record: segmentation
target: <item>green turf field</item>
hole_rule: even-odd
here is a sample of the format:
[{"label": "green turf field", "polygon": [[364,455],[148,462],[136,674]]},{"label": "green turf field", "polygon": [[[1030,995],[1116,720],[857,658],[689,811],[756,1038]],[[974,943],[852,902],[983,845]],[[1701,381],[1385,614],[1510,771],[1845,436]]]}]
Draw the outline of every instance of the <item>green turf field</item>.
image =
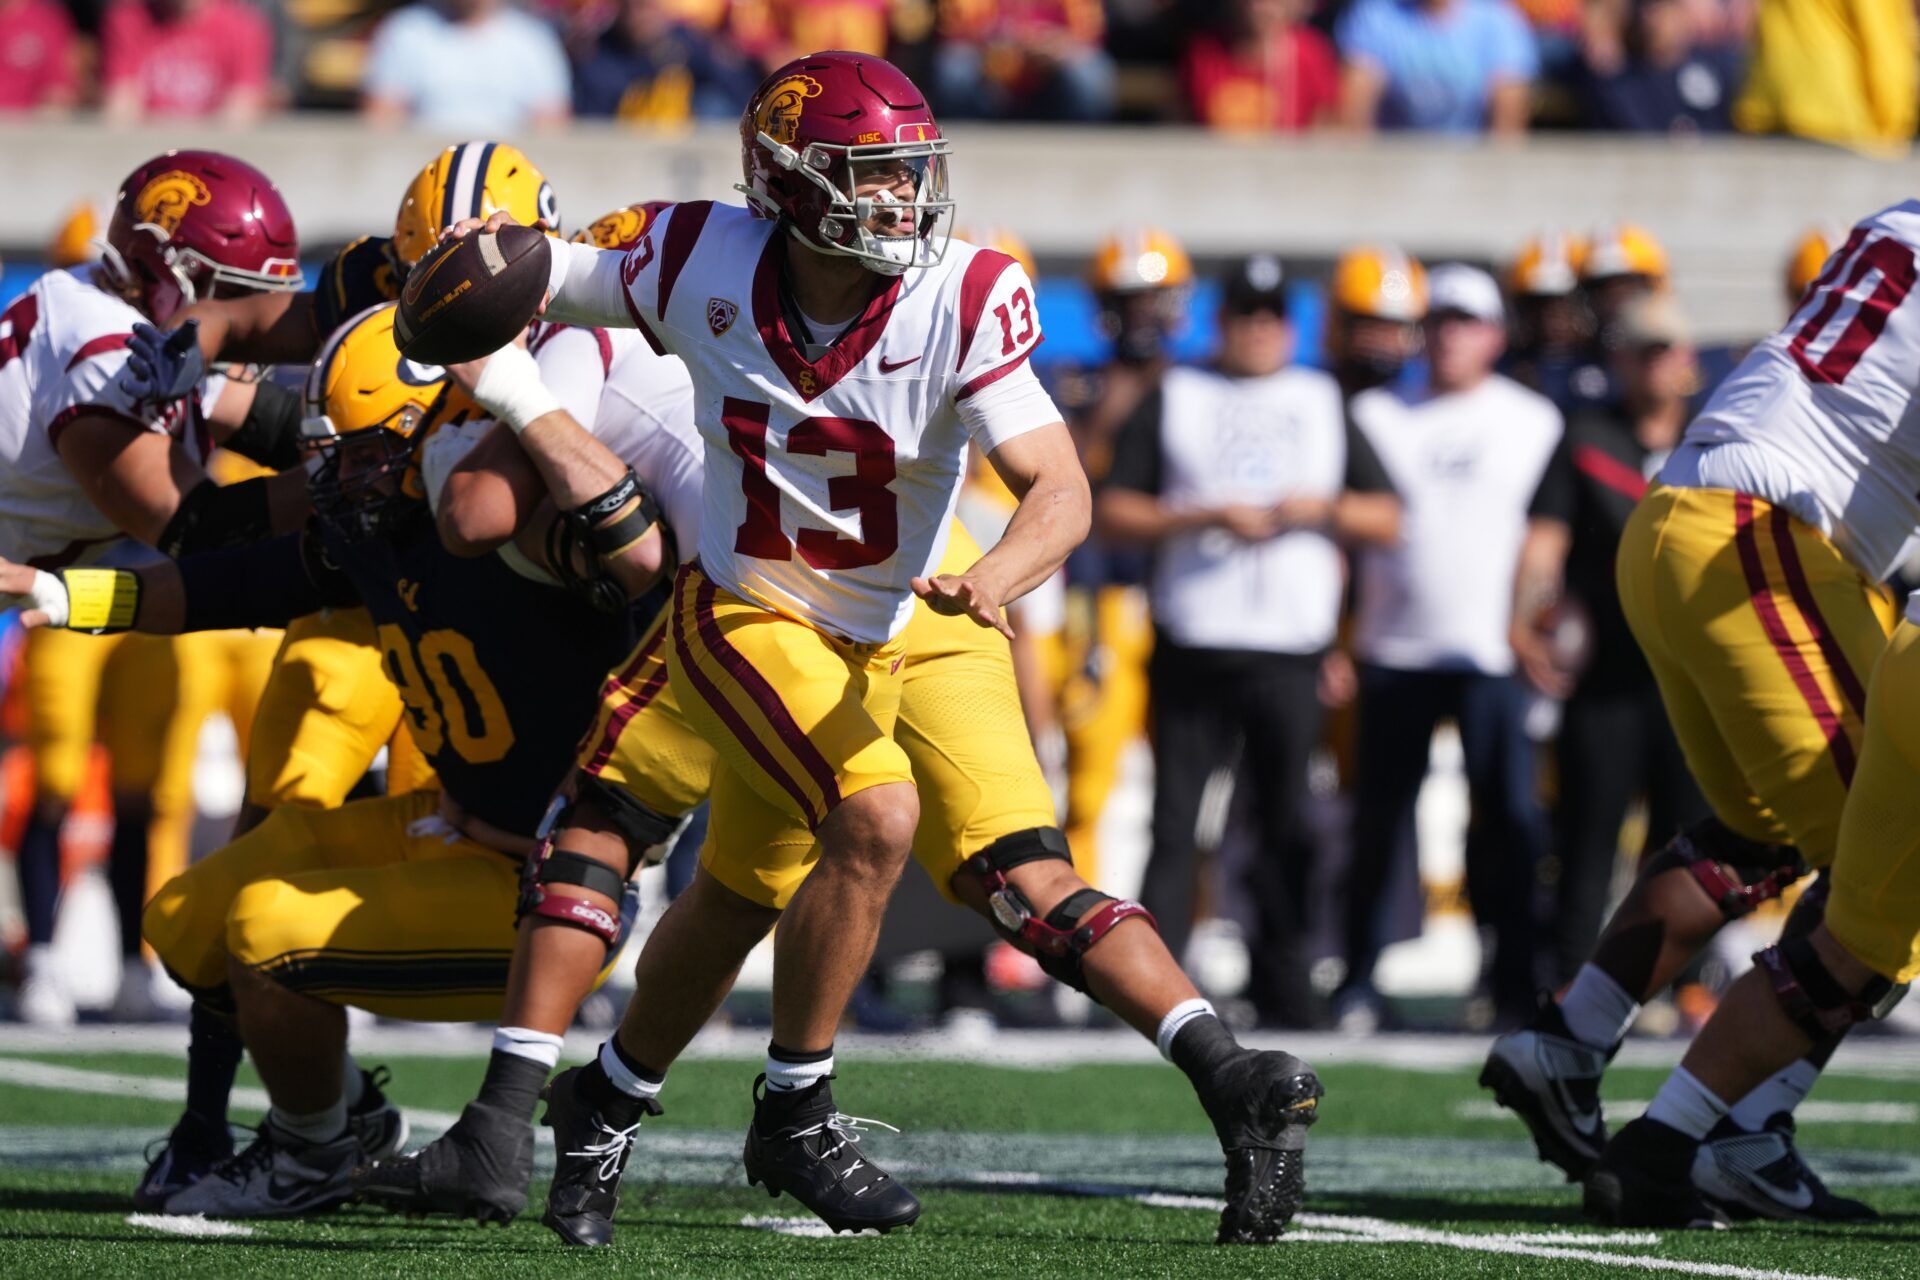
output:
[{"label": "green turf field", "polygon": [[[736,1164],[753,1064],[695,1060],[676,1067],[665,1097],[667,1116],[649,1126],[627,1177],[616,1245],[595,1254],[564,1250],[531,1213],[506,1231],[447,1221],[408,1224],[361,1207],[292,1222],[205,1225],[234,1234],[185,1238],[132,1215],[125,1197],[141,1166],[141,1147],[172,1120],[179,1058],[161,1054],[12,1052],[0,1038],[0,1277],[221,1276],[518,1276],[694,1274],[724,1276],[1239,1276],[1341,1277],[1702,1275],[1875,1278],[1920,1273],[1920,1081],[1834,1075],[1819,1086],[1803,1132],[1807,1149],[1835,1184],[1865,1196],[1887,1216],[1858,1229],[1750,1226],[1715,1234],[1598,1231],[1579,1220],[1577,1193],[1535,1162],[1517,1124],[1488,1114],[1469,1067],[1429,1071],[1341,1063],[1322,1068],[1328,1095],[1309,1150],[1310,1204],[1289,1242],[1261,1250],[1211,1246],[1219,1153],[1181,1077],[1153,1063],[1011,1068],[940,1062],[843,1060],[836,1094],[843,1108],[902,1127],[868,1139],[870,1150],[920,1192],[927,1210],[916,1229],[887,1238],[821,1238],[796,1204],[745,1186]],[[476,1057],[392,1058],[393,1093],[430,1133],[462,1104],[480,1072]],[[1610,1098],[1646,1099],[1662,1073],[1623,1066],[1610,1077]]]}]

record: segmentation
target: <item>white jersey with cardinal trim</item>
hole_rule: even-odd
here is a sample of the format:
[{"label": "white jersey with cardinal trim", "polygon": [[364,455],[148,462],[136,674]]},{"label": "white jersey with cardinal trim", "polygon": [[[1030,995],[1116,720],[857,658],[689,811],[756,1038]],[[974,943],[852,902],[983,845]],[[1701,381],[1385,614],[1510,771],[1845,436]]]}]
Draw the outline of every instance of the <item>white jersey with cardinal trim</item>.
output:
[{"label": "white jersey with cardinal trim", "polygon": [[544,381],[578,423],[634,470],[636,477],[660,505],[666,527],[674,536],[676,555],[690,558],[696,553],[702,497],[701,446],[694,422],[692,383],[684,363],[676,357],[655,353],[637,330],[630,328],[595,328],[535,322],[528,342]]},{"label": "white jersey with cardinal trim", "polygon": [[1041,334],[1030,281],[1007,255],[952,240],[942,263],[890,279],[817,362],[809,362],[782,313],[779,292],[785,242],[775,238],[776,224],[737,206],[701,201],[670,206],[625,256],[580,245],[556,245],[555,283],[548,317],[586,324],[627,324],[639,329],[656,350],[685,360],[693,383],[695,417],[705,448],[706,481],[699,556],[703,571],[721,586],[774,611],[859,643],[884,642],[904,628],[914,605],[909,582],[937,567],[964,471],[969,437],[986,449],[1061,418],[1025,365]]},{"label": "white jersey with cardinal trim", "polygon": [[210,446],[198,393],[160,412],[136,403],[117,385],[132,327],[144,319],[133,307],[93,284],[85,274],[55,269],[43,275],[0,315],[0,557],[45,568],[96,561],[125,534],[98,510],[58,454],[55,443],[61,430],[75,418],[91,414],[123,420],[134,430],[171,433],[197,462],[204,462]]},{"label": "white jersey with cardinal trim", "polygon": [[1664,482],[1690,487],[1736,488],[1781,505],[1825,533],[1860,570],[1879,581],[1892,572],[1920,522],[1920,293],[1915,290],[1920,239],[1920,201],[1906,201],[1857,223],[1782,329],[1756,346],[1714,392],[1662,474]]}]

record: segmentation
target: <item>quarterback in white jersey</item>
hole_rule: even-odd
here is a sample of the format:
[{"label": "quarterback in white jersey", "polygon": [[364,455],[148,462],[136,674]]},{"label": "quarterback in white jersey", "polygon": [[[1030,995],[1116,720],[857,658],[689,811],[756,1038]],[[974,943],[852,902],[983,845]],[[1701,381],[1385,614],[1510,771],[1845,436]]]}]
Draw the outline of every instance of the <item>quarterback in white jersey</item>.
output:
[{"label": "quarterback in white jersey", "polygon": [[[894,740],[906,650],[900,640],[917,592],[936,610],[1005,630],[1002,607],[1050,576],[1089,527],[1089,489],[1063,421],[1025,364],[1041,335],[1029,281],[1007,256],[948,241],[947,145],[917,86],[882,58],[823,52],[773,71],[750,101],[740,123],[747,208],[703,201],[675,204],[654,218],[627,252],[556,244],[547,318],[586,326],[628,326],[687,365],[706,462],[699,554],[680,568],[671,609],[671,686],[690,724],[717,752],[709,835],[684,923],[705,941],[648,1001],[651,1056],[670,1061],[766,926],[741,906],[781,909],[772,1046],[745,1158],[750,1179],[793,1194],[834,1226],[886,1230],[915,1220],[919,1201],[848,1143],[821,1139],[836,1112],[828,1085],[834,1031],[871,955],[885,905],[913,842],[920,806],[908,757]],[[961,574],[935,574],[973,438],[1021,501],[1001,542]],[[772,869],[799,857],[808,870],[796,888]]]}]

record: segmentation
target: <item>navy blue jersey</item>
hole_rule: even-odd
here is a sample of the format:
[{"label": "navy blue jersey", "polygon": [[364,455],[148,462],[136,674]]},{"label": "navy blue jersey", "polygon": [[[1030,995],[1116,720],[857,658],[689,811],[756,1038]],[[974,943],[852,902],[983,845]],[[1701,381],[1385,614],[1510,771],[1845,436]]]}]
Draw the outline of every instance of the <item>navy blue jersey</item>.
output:
[{"label": "navy blue jersey", "polygon": [[592,721],[605,675],[630,649],[635,637],[626,619],[601,612],[574,595],[530,580],[510,569],[496,554],[464,559],[444,550],[423,508],[422,517],[394,538],[348,542],[318,522],[328,561],[349,579],[374,619],[388,674],[402,694],[411,737],[438,772],[445,791],[469,813],[502,829],[526,835],[534,831],[554,790],[569,771],[579,740]]},{"label": "navy blue jersey", "polygon": [[324,339],[349,319],[372,306],[397,299],[406,272],[395,257],[391,237],[360,237],[336,253],[321,269],[316,287],[312,291],[314,306],[313,314],[317,336]]}]

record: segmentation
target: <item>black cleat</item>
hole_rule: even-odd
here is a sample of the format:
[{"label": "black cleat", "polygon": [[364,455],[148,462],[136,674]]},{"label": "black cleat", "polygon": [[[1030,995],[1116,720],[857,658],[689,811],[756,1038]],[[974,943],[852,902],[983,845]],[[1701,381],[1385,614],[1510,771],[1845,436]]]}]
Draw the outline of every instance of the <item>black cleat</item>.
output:
[{"label": "black cleat", "polygon": [[411,1130],[404,1113],[387,1098],[383,1089],[391,1081],[391,1074],[384,1065],[362,1070],[363,1092],[360,1101],[348,1110],[347,1129],[359,1145],[362,1161],[373,1162],[397,1155],[404,1147]]},{"label": "black cleat", "polygon": [[575,1067],[556,1076],[541,1093],[548,1105],[541,1122],[555,1131],[556,1169],[542,1222],[569,1244],[596,1246],[609,1244],[613,1236],[613,1216],[618,1202],[618,1186],[643,1117],[659,1116],[663,1109],[655,1099],[634,1099],[635,1117],[630,1124],[619,1124],[581,1097],[575,1084],[583,1068]]},{"label": "black cleat", "polygon": [[413,1154],[374,1161],[353,1170],[353,1185],[364,1201],[410,1216],[449,1215],[507,1224],[524,1209],[533,1171],[534,1133],[526,1119],[472,1101],[448,1132]]},{"label": "black cleat", "polygon": [[1611,1139],[1585,1183],[1584,1208],[1588,1216],[1610,1225],[1694,1229],[1724,1229],[1730,1225],[1728,1217],[1700,1193],[1691,1177],[1700,1143],[1665,1124],[1642,1117],[1627,1124]]},{"label": "black cleat", "polygon": [[1247,1050],[1222,1066],[1199,1095],[1219,1138],[1226,1160],[1226,1201],[1216,1239],[1219,1244],[1277,1242],[1305,1199],[1304,1150],[1308,1128],[1316,1119],[1324,1088],[1309,1064],[1283,1052]]},{"label": "black cleat", "polygon": [[1599,1085],[1610,1055],[1572,1038],[1557,1003],[1548,998],[1527,1027],[1501,1036],[1494,1043],[1478,1080],[1481,1086],[1492,1090],[1499,1105],[1515,1113],[1528,1127],[1541,1159],[1560,1168],[1571,1182],[1584,1181],[1607,1144],[1608,1135],[1599,1098]]},{"label": "black cleat", "polygon": [[182,1116],[155,1153],[150,1146],[149,1162],[133,1194],[134,1207],[147,1212],[160,1212],[170,1197],[195,1183],[214,1167],[234,1155],[232,1133],[226,1124],[212,1125],[187,1112]]},{"label": "black cleat", "polygon": [[1763,1130],[1749,1133],[1728,1118],[1721,1121],[1698,1149],[1692,1167],[1692,1182],[1708,1199],[1735,1217],[1760,1217],[1798,1221],[1856,1223],[1877,1220],[1878,1214],[1867,1203],[1833,1194],[1800,1155],[1795,1142],[1795,1127],[1791,1113],[1783,1112],[1771,1118]]},{"label": "black cleat", "polygon": [[742,1155],[749,1185],[764,1185],[771,1197],[787,1192],[836,1232],[873,1230],[883,1234],[914,1223],[922,1211],[919,1201],[907,1188],[859,1152],[857,1147],[863,1126],[884,1123],[846,1115],[835,1110],[828,1075],[805,1089],[782,1094],[763,1090],[764,1074],[755,1080],[756,1109]]}]

